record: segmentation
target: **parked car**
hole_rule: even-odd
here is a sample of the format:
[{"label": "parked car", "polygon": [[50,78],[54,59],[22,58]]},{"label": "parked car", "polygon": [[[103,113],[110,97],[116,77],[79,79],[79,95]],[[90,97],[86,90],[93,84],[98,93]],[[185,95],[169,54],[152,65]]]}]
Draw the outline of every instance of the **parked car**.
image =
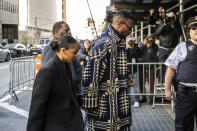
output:
[{"label": "parked car", "polygon": [[10,51],[6,49],[2,46],[0,44],[0,61],[9,61],[11,59],[10,52]]},{"label": "parked car", "polygon": [[36,46],[33,46],[29,48],[29,53],[30,55],[34,55],[41,54],[42,50],[42,49]]},{"label": "parked car", "polygon": [[40,45],[44,44],[48,44],[50,40],[49,38],[44,38],[40,39],[39,45],[40,43]]},{"label": "parked car", "polygon": [[29,55],[29,52],[24,44],[17,43],[19,44],[8,44],[4,47],[9,50],[10,50],[11,57],[14,57],[12,58],[16,57],[20,57],[24,56]]},{"label": "parked car", "polygon": [[35,47],[40,48],[43,50],[46,45],[47,44],[38,44],[36,45],[35,46]]}]

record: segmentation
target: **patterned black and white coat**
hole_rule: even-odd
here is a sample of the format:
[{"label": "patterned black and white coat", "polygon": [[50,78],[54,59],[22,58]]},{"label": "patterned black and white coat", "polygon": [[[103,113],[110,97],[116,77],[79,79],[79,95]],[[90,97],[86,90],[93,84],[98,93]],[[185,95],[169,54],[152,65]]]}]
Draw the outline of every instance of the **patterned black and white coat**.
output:
[{"label": "patterned black and white coat", "polygon": [[117,33],[112,26],[108,26],[105,32],[97,39],[94,47],[91,52],[90,58],[88,62],[84,71],[82,79],[83,91],[83,107],[87,114],[87,126],[89,131],[105,130],[116,131],[120,130],[121,131],[129,130],[131,125],[131,110],[127,93],[127,79],[128,75],[127,66],[127,54],[125,46],[125,40],[120,38]]}]

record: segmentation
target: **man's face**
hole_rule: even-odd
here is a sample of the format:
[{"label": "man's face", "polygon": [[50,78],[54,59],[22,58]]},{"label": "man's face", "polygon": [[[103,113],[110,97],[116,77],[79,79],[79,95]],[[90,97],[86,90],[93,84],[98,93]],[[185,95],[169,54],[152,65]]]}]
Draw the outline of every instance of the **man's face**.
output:
[{"label": "man's face", "polygon": [[197,24],[193,25],[192,24],[189,31],[190,35],[190,38],[196,42],[197,44]]},{"label": "man's face", "polygon": [[132,19],[128,19],[124,21],[125,22],[120,23],[119,30],[119,34],[125,38],[127,37],[125,36],[128,36],[131,32],[134,22]]},{"label": "man's face", "polygon": [[62,28],[60,30],[61,35],[68,35],[66,34],[71,35],[70,28],[68,25],[69,24],[62,24]]},{"label": "man's face", "polygon": [[65,35],[69,34],[67,35],[71,35],[70,28],[68,25],[69,24],[62,24],[62,28],[57,31],[57,33],[56,37],[59,39],[61,36]]}]

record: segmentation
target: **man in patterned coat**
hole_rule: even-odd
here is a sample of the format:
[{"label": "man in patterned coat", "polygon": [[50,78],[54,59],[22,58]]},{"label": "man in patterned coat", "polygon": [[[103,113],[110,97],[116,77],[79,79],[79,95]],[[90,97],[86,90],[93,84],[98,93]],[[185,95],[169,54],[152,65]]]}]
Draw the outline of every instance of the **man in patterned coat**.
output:
[{"label": "man in patterned coat", "polygon": [[131,124],[131,110],[127,93],[128,76],[127,67],[127,55],[125,46],[125,42],[126,36],[128,36],[134,23],[134,16],[125,10],[121,10],[114,15],[112,25],[108,26],[103,34],[97,39],[94,47],[91,52],[90,58],[86,66],[85,70],[83,74],[82,82],[83,86],[83,107],[87,114],[87,123],[88,131],[129,131]]}]

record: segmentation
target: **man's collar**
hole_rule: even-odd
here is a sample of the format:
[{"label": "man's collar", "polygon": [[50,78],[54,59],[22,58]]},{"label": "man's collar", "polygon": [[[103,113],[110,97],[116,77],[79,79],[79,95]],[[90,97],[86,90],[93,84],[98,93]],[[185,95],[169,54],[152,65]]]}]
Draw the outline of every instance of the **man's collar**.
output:
[{"label": "man's collar", "polygon": [[110,24],[108,27],[108,32],[109,36],[115,45],[116,44],[121,42],[121,40],[123,40],[118,34],[116,30],[115,32],[115,30]]}]

